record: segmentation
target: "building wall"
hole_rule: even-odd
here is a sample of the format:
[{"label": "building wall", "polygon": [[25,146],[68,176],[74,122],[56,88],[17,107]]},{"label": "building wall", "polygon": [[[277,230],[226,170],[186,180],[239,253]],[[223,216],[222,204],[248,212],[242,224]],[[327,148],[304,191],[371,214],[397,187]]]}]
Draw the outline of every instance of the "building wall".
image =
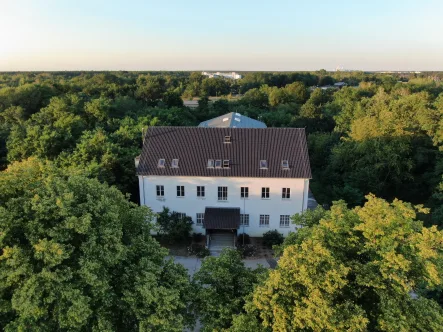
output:
[{"label": "building wall", "polygon": [[[206,233],[204,228],[195,224],[197,213],[204,213],[206,207],[231,207],[240,208],[241,214],[249,214],[249,226],[240,226],[239,233],[245,232],[251,236],[260,236],[267,231],[276,229],[285,235],[296,229],[296,225],[290,223],[290,227],[280,227],[280,215],[291,215],[302,212],[307,208],[309,179],[258,178],[210,177],[182,177],[160,176],[139,176],[140,196],[140,204],[149,206],[154,212],[161,212],[164,206],[169,208],[173,211],[185,213],[194,220],[193,231],[199,233]],[[228,201],[218,201],[218,186],[228,186]],[[258,226],[260,214],[270,215],[269,227]],[[156,195],[156,185],[164,185],[164,199],[159,200]],[[249,198],[243,200],[240,196],[240,187],[249,187]],[[282,199],[282,188],[291,188],[291,198],[286,200]],[[270,187],[270,199],[261,198],[262,187]],[[185,186],[185,197],[177,197],[176,185]],[[205,186],[205,198],[197,198],[197,186]]]}]

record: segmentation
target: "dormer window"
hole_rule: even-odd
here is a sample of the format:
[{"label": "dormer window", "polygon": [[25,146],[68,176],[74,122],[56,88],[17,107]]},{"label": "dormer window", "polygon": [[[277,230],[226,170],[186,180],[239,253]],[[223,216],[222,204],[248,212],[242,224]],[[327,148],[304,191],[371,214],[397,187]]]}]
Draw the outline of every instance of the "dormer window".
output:
[{"label": "dormer window", "polygon": [[224,143],[231,143],[231,136],[225,136],[224,139]]},{"label": "dormer window", "polygon": [[289,169],[289,164],[288,160],[282,160],[282,169],[286,170]]},{"label": "dormer window", "polygon": [[268,167],[267,160],[260,160],[260,169],[267,169]]},{"label": "dormer window", "polygon": [[207,165],[208,168],[214,168],[214,160],[210,159],[209,158]]},{"label": "dormer window", "polygon": [[215,160],[215,168],[222,168],[222,160]]},{"label": "dormer window", "polygon": [[230,161],[228,160],[223,160],[223,168],[229,168],[230,166]]},{"label": "dormer window", "polygon": [[158,167],[160,168],[164,168],[165,164],[165,159],[159,159],[158,162]]},{"label": "dormer window", "polygon": [[179,159],[173,159],[171,163],[171,167],[174,168],[178,168]]}]

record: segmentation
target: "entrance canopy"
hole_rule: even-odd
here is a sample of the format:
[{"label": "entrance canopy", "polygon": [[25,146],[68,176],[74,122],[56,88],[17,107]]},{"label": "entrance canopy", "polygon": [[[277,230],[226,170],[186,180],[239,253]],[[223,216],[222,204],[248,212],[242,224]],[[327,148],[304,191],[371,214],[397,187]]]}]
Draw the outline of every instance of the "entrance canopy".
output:
[{"label": "entrance canopy", "polygon": [[238,229],[240,225],[240,208],[215,208],[207,207],[205,210],[204,220],[203,222],[204,226],[207,230],[214,229]]}]

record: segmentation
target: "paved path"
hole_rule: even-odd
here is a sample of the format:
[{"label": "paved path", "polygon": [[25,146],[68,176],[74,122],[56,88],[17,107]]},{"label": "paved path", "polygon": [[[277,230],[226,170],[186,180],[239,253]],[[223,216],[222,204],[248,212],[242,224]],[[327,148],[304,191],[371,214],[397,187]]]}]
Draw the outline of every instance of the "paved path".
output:
[{"label": "paved path", "polygon": [[[191,278],[200,268],[202,263],[202,259],[195,257],[172,256],[175,262],[182,264],[188,271]],[[270,262],[265,258],[260,258],[258,259],[247,259],[243,260],[246,267],[249,267],[254,269],[261,265],[266,268],[275,268],[275,266],[272,266]]]}]

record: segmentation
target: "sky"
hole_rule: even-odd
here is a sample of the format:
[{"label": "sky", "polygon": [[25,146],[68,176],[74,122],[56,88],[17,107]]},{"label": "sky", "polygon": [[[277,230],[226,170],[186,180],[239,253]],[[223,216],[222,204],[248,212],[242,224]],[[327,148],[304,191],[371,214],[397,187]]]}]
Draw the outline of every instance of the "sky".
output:
[{"label": "sky", "polygon": [[220,1],[180,0],[11,0],[0,0],[0,71],[109,70],[215,70],[262,71],[333,70],[338,66],[345,69],[378,71],[391,70],[414,71],[443,70],[443,0],[345,0],[337,1],[275,0],[271,1],[227,0]]}]

